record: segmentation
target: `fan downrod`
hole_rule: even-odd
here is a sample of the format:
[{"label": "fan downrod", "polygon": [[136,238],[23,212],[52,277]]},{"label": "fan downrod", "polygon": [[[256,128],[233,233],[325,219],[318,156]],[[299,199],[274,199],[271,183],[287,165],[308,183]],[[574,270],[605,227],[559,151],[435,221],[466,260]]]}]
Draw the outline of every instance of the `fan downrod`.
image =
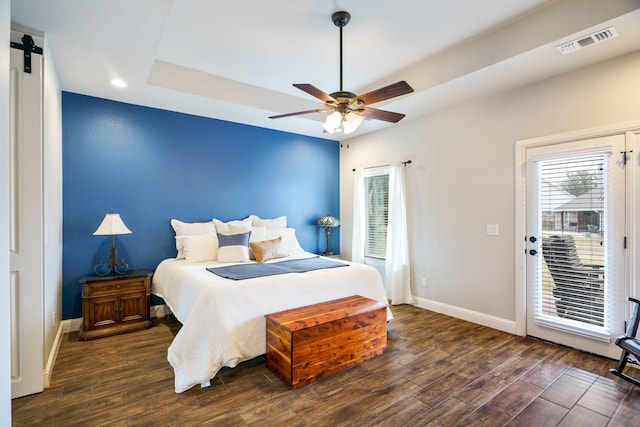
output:
[{"label": "fan downrod", "polygon": [[332,20],[335,26],[342,28],[348,24],[351,18],[351,16],[348,12],[344,11],[339,11],[332,14]]}]

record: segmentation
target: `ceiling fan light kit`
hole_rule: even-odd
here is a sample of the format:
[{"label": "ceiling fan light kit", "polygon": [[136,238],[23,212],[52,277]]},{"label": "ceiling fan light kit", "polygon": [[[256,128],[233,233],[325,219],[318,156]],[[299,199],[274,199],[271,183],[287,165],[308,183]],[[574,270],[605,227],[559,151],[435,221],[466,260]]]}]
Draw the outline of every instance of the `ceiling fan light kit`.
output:
[{"label": "ceiling fan light kit", "polygon": [[356,130],[362,122],[364,118],[363,116],[353,112],[343,114],[337,111],[335,111],[328,115],[323,125],[324,130],[329,133],[342,132],[345,134],[349,134]]},{"label": "ceiling fan light kit", "polygon": [[365,118],[375,119],[395,123],[401,120],[406,115],[368,107],[368,105],[413,92],[413,88],[403,80],[398,82],[375,90],[359,96],[354,93],[343,90],[342,43],[342,29],[350,22],[351,16],[347,11],[339,11],[332,14],[332,21],[340,30],[340,90],[329,94],[310,84],[294,84],[293,86],[315,97],[325,103],[325,108],[270,116],[271,119],[275,119],[305,114],[330,112],[323,124],[324,131],[331,133],[341,132],[347,134],[354,132]]}]

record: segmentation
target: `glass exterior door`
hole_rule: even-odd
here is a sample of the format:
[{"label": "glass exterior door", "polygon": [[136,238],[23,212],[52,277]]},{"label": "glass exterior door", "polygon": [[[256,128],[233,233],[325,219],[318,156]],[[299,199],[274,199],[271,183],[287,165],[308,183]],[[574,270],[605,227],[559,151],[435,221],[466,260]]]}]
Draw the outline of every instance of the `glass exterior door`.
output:
[{"label": "glass exterior door", "polygon": [[526,269],[527,307],[527,334],[533,336],[606,356],[616,357],[620,354],[613,342],[624,330],[625,236],[625,135],[618,135],[527,149],[526,179],[527,247]]}]

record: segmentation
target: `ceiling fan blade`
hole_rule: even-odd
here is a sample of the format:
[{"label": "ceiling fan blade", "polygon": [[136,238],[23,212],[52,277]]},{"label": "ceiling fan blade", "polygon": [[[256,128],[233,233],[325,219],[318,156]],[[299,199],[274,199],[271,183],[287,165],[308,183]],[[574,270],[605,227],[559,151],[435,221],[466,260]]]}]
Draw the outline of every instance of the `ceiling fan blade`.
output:
[{"label": "ceiling fan blade", "polygon": [[338,103],[333,97],[321,90],[310,84],[293,84],[293,86],[319,99],[323,102],[329,102]]},{"label": "ceiling fan blade", "polygon": [[403,95],[414,91],[412,87],[405,81],[400,81],[395,83],[375,90],[356,97],[354,101],[362,101],[364,105],[368,105],[388,99]]},{"label": "ceiling fan blade", "polygon": [[365,107],[360,114],[365,117],[372,119],[382,120],[385,121],[395,123],[399,122],[401,119],[405,117],[405,114],[397,113],[378,109],[367,107]]},{"label": "ceiling fan blade", "polygon": [[322,113],[327,111],[329,110],[323,109],[313,109],[315,110],[311,110],[296,112],[277,115],[268,117],[271,119],[275,119],[293,116],[314,113]]}]

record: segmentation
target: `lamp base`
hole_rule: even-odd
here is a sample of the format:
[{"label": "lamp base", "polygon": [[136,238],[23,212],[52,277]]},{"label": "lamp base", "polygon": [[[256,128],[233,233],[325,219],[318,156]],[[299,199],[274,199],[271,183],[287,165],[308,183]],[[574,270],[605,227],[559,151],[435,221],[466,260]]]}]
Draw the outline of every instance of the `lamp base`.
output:
[{"label": "lamp base", "polygon": [[128,272],[129,268],[128,264],[122,258],[119,262],[117,259],[117,249],[114,242],[112,243],[108,263],[106,263],[102,259],[94,268],[94,272],[97,276],[101,276],[114,275],[124,274]]},{"label": "lamp base", "polygon": [[330,248],[330,239],[332,231],[330,227],[325,227],[326,237],[326,248],[323,254],[323,255],[327,256],[335,254],[334,253]]}]

